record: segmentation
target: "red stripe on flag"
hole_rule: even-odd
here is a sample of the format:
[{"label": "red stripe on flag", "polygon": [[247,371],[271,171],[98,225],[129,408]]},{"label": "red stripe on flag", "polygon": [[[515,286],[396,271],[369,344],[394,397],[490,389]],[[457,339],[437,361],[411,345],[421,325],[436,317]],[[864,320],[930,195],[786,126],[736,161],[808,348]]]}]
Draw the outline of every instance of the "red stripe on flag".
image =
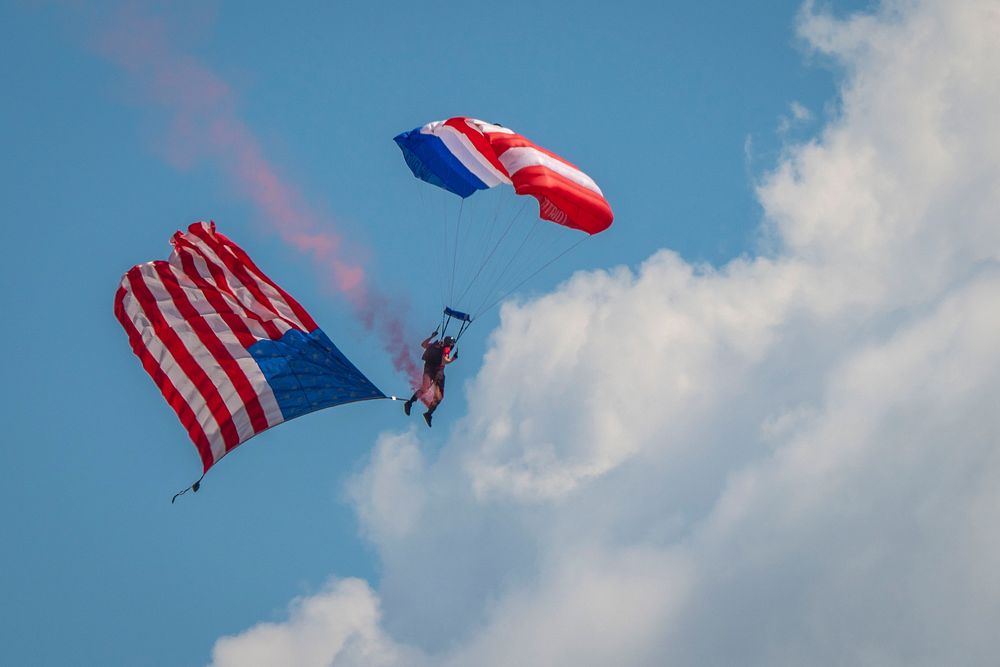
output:
[{"label": "red stripe on flag", "polygon": [[277,319],[281,319],[295,329],[304,330],[304,324],[289,319],[281,314],[267,295],[263,292],[257,279],[249,273],[243,264],[221,240],[202,223],[197,223],[189,226],[189,232],[196,236],[209,246],[230,272],[240,280],[253,297],[274,314]]},{"label": "red stripe on flag", "polygon": [[[170,295],[181,316],[188,322],[200,341],[216,360],[231,382],[244,406],[255,434],[268,428],[268,424],[258,396],[241,367],[205,319],[194,307],[168,264],[157,261],[154,265],[161,282]],[[202,292],[207,298],[213,290]],[[227,451],[233,447],[227,446]]]},{"label": "red stripe on flag", "polygon": [[[205,262],[219,289],[231,294],[241,304],[248,316],[258,320],[270,340],[279,340],[283,334],[282,330],[274,323],[272,319],[280,319],[279,315],[269,308],[267,304],[258,302],[261,307],[267,309],[272,318],[268,319],[263,317],[246,306],[240,298],[235,294],[232,286],[230,285],[225,266],[220,258],[216,258],[214,248],[211,255],[201,248],[184,239],[183,245],[199,255]],[[183,234],[179,232],[174,236],[174,244],[179,239],[183,239]]]},{"label": "red stripe on flag", "polygon": [[203,464],[203,471],[207,471],[215,462],[209,441],[196,416],[184,397],[176,388],[155,359],[151,355],[142,339],[142,335],[125,312],[123,300],[127,291],[124,286],[120,286],[115,297],[115,315],[126,332],[131,347],[134,353],[140,360],[143,367],[150,376],[167,402],[177,415],[182,425],[188,433],[198,452]]},{"label": "red stripe on flag", "polygon": [[175,244],[176,255],[180,260],[182,268],[187,278],[200,289],[210,304],[236,336],[242,346],[248,349],[259,340],[251,331],[246,321],[247,318],[259,319],[255,314],[240,307],[242,312],[238,312],[231,302],[223,296],[219,286],[204,279],[198,270],[190,247],[185,243],[184,247]]},{"label": "red stripe on flag", "polygon": [[318,326],[301,304],[270,278],[256,265],[245,251],[221,233],[215,232],[216,236],[242,261],[244,265],[260,279],[267,283],[278,292],[301,323],[305,326],[307,331],[314,331]]},{"label": "red stripe on flag", "polygon": [[[218,296],[218,300],[234,317],[227,316],[227,321],[240,319],[251,339],[247,340],[247,348],[259,340],[281,338],[282,330],[273,323],[273,314],[269,310],[266,318],[250,309],[237,297],[226,275],[224,267],[214,259],[214,253],[206,251],[194,244],[181,232],[177,232],[172,240],[176,254],[181,260],[185,272],[191,273],[192,280],[203,289],[209,289]],[[205,278],[195,262],[196,257],[201,260],[211,275],[211,279]],[[261,334],[255,333],[251,325],[256,325],[264,329]]]},{"label": "red stripe on flag", "polygon": [[153,326],[158,338],[163,342],[182,370],[202,397],[218,425],[227,451],[240,443],[240,438],[228,408],[214,382],[199,365],[176,332],[166,320],[148,287],[141,271],[144,265],[139,265],[130,270],[126,275],[132,288],[132,292]]}]

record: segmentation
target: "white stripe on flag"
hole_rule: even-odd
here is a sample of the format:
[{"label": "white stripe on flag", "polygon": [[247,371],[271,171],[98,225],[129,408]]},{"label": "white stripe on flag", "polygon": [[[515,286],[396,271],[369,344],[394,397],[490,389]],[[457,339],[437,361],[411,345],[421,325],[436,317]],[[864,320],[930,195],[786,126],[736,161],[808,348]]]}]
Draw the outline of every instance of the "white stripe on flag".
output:
[{"label": "white stripe on flag", "polygon": [[237,255],[233,252],[232,256],[234,260],[240,263],[278,313],[284,318],[295,324],[296,328],[303,331],[310,331],[308,325],[299,318],[294,309],[276,285],[268,278],[252,263],[246,263]]},{"label": "white stripe on flag", "polygon": [[[258,364],[247,349],[241,344],[235,333],[205,297],[203,291],[178,267],[171,265],[170,269],[187,296],[193,308],[200,314],[230,355],[236,362],[259,400],[269,427],[273,427],[284,420],[272,390]],[[241,441],[246,439],[240,429]],[[265,335],[260,339],[267,340]]]},{"label": "white stripe on flag", "polygon": [[253,436],[255,432],[248,416],[246,406],[220,362],[208,347],[202,343],[190,321],[181,315],[172,297],[155,272],[152,264],[141,265],[140,273],[146,286],[157,302],[157,307],[167,324],[176,334],[195,362],[213,383],[228,410],[241,442]]},{"label": "white stripe on flag", "polygon": [[[305,331],[305,327],[298,321],[287,307],[289,317],[285,317],[270,303],[263,303],[253,294],[244,282],[229,270],[214,250],[198,237],[192,234],[186,237],[202,255],[205,260],[210,262],[222,272],[227,284],[219,288],[231,294],[248,310],[259,316],[262,320],[269,321],[279,328],[282,335],[290,329],[295,328]],[[255,285],[259,282],[254,280]],[[285,304],[282,298],[281,303]]]},{"label": "white stripe on flag", "polygon": [[175,249],[169,260],[175,274],[187,276],[179,256],[182,253],[190,258],[200,278],[215,288],[216,293],[223,299],[230,309],[230,311],[244,321],[252,336],[259,340],[268,340],[269,337],[258,319],[252,315],[252,311],[245,308],[229,291],[228,285],[219,285],[212,274],[205,259],[200,254],[185,247]]},{"label": "white stripe on flag", "polygon": [[194,414],[197,421],[208,440],[214,461],[218,461],[226,452],[225,443],[218,423],[201,394],[173,356],[166,345],[155,334],[151,321],[144,312],[140,303],[134,296],[130,279],[125,279],[130,283],[123,299],[123,306],[127,315],[141,335],[144,346],[183,398]]}]

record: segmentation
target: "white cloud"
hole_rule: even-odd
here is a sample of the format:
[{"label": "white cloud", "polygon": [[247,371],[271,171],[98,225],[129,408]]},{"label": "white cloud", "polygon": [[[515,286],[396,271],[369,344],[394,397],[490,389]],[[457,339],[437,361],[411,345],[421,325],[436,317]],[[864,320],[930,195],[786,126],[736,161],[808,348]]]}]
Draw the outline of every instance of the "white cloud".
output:
[{"label": "white cloud", "polygon": [[378,543],[404,538],[416,527],[426,501],[426,491],[419,481],[423,475],[424,461],[416,438],[412,430],[400,435],[383,435],[376,444],[369,467],[348,484],[348,494],[355,507],[362,525],[368,533],[369,538]]},{"label": "white cloud", "polygon": [[790,112],[793,120],[801,122],[809,120],[812,118],[812,113],[807,108],[797,101],[793,101],[790,105]]},{"label": "white cloud", "polygon": [[377,598],[365,582],[357,578],[330,581],[325,588],[313,596],[293,601],[290,607],[290,619],[281,623],[262,623],[239,635],[218,639],[213,651],[213,666],[218,667],[277,667],[285,665],[300,667],[321,667],[329,665],[379,665],[400,664],[407,652],[395,647],[392,641],[383,635],[378,627],[379,614]]},{"label": "white cloud", "polygon": [[807,108],[797,101],[792,101],[789,106],[789,115],[779,117],[777,132],[780,136],[785,137],[794,126],[803,124],[812,119],[812,113]]},{"label": "white cloud", "polygon": [[349,664],[348,646],[392,665],[821,664],[899,665],[991,664],[1000,650],[1000,573],[1000,312],[1000,6],[993,0],[889,2],[876,14],[837,19],[807,7],[799,21],[802,36],[845,68],[840,114],[812,141],[796,147],[759,188],[768,253],[717,268],[690,265],[670,251],[658,251],[639,268],[579,273],[550,295],[505,307],[481,371],[468,388],[478,397],[436,460],[424,460],[413,433],[384,436],[349,492],[384,568],[377,596],[359,581],[350,592],[333,587],[296,604],[287,623],[265,624],[216,645],[216,660],[248,650],[292,664]]}]

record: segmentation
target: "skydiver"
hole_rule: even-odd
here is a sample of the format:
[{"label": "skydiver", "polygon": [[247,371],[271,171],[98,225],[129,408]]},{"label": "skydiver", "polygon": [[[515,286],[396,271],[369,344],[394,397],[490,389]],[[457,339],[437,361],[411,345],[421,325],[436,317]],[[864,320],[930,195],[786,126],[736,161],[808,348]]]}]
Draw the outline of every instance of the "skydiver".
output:
[{"label": "skydiver", "polygon": [[431,342],[438,334],[437,328],[429,337],[422,341],[424,367],[421,385],[403,405],[406,416],[410,415],[412,404],[419,398],[429,409],[422,414],[428,427],[432,426],[432,415],[443,398],[445,382],[444,367],[457,359],[457,351],[452,355],[456,342],[454,337],[446,336],[440,340]]}]

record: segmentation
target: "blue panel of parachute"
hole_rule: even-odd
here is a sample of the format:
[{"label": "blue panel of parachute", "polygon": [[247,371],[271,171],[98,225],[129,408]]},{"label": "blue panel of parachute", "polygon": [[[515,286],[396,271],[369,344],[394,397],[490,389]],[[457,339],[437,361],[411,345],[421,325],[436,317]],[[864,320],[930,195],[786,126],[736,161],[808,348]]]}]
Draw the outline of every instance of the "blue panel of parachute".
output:
[{"label": "blue panel of parachute", "polygon": [[343,355],[322,330],[317,329],[310,333],[291,329],[281,339],[260,341],[250,347],[249,351],[260,367],[273,391],[285,421],[323,408],[356,401],[385,398],[384,394]]},{"label": "blue panel of parachute", "polygon": [[477,191],[488,189],[487,185],[464,166],[451,152],[440,138],[434,135],[420,132],[420,127],[397,135],[394,140],[400,148],[407,164],[415,176],[420,179],[465,198]]}]

